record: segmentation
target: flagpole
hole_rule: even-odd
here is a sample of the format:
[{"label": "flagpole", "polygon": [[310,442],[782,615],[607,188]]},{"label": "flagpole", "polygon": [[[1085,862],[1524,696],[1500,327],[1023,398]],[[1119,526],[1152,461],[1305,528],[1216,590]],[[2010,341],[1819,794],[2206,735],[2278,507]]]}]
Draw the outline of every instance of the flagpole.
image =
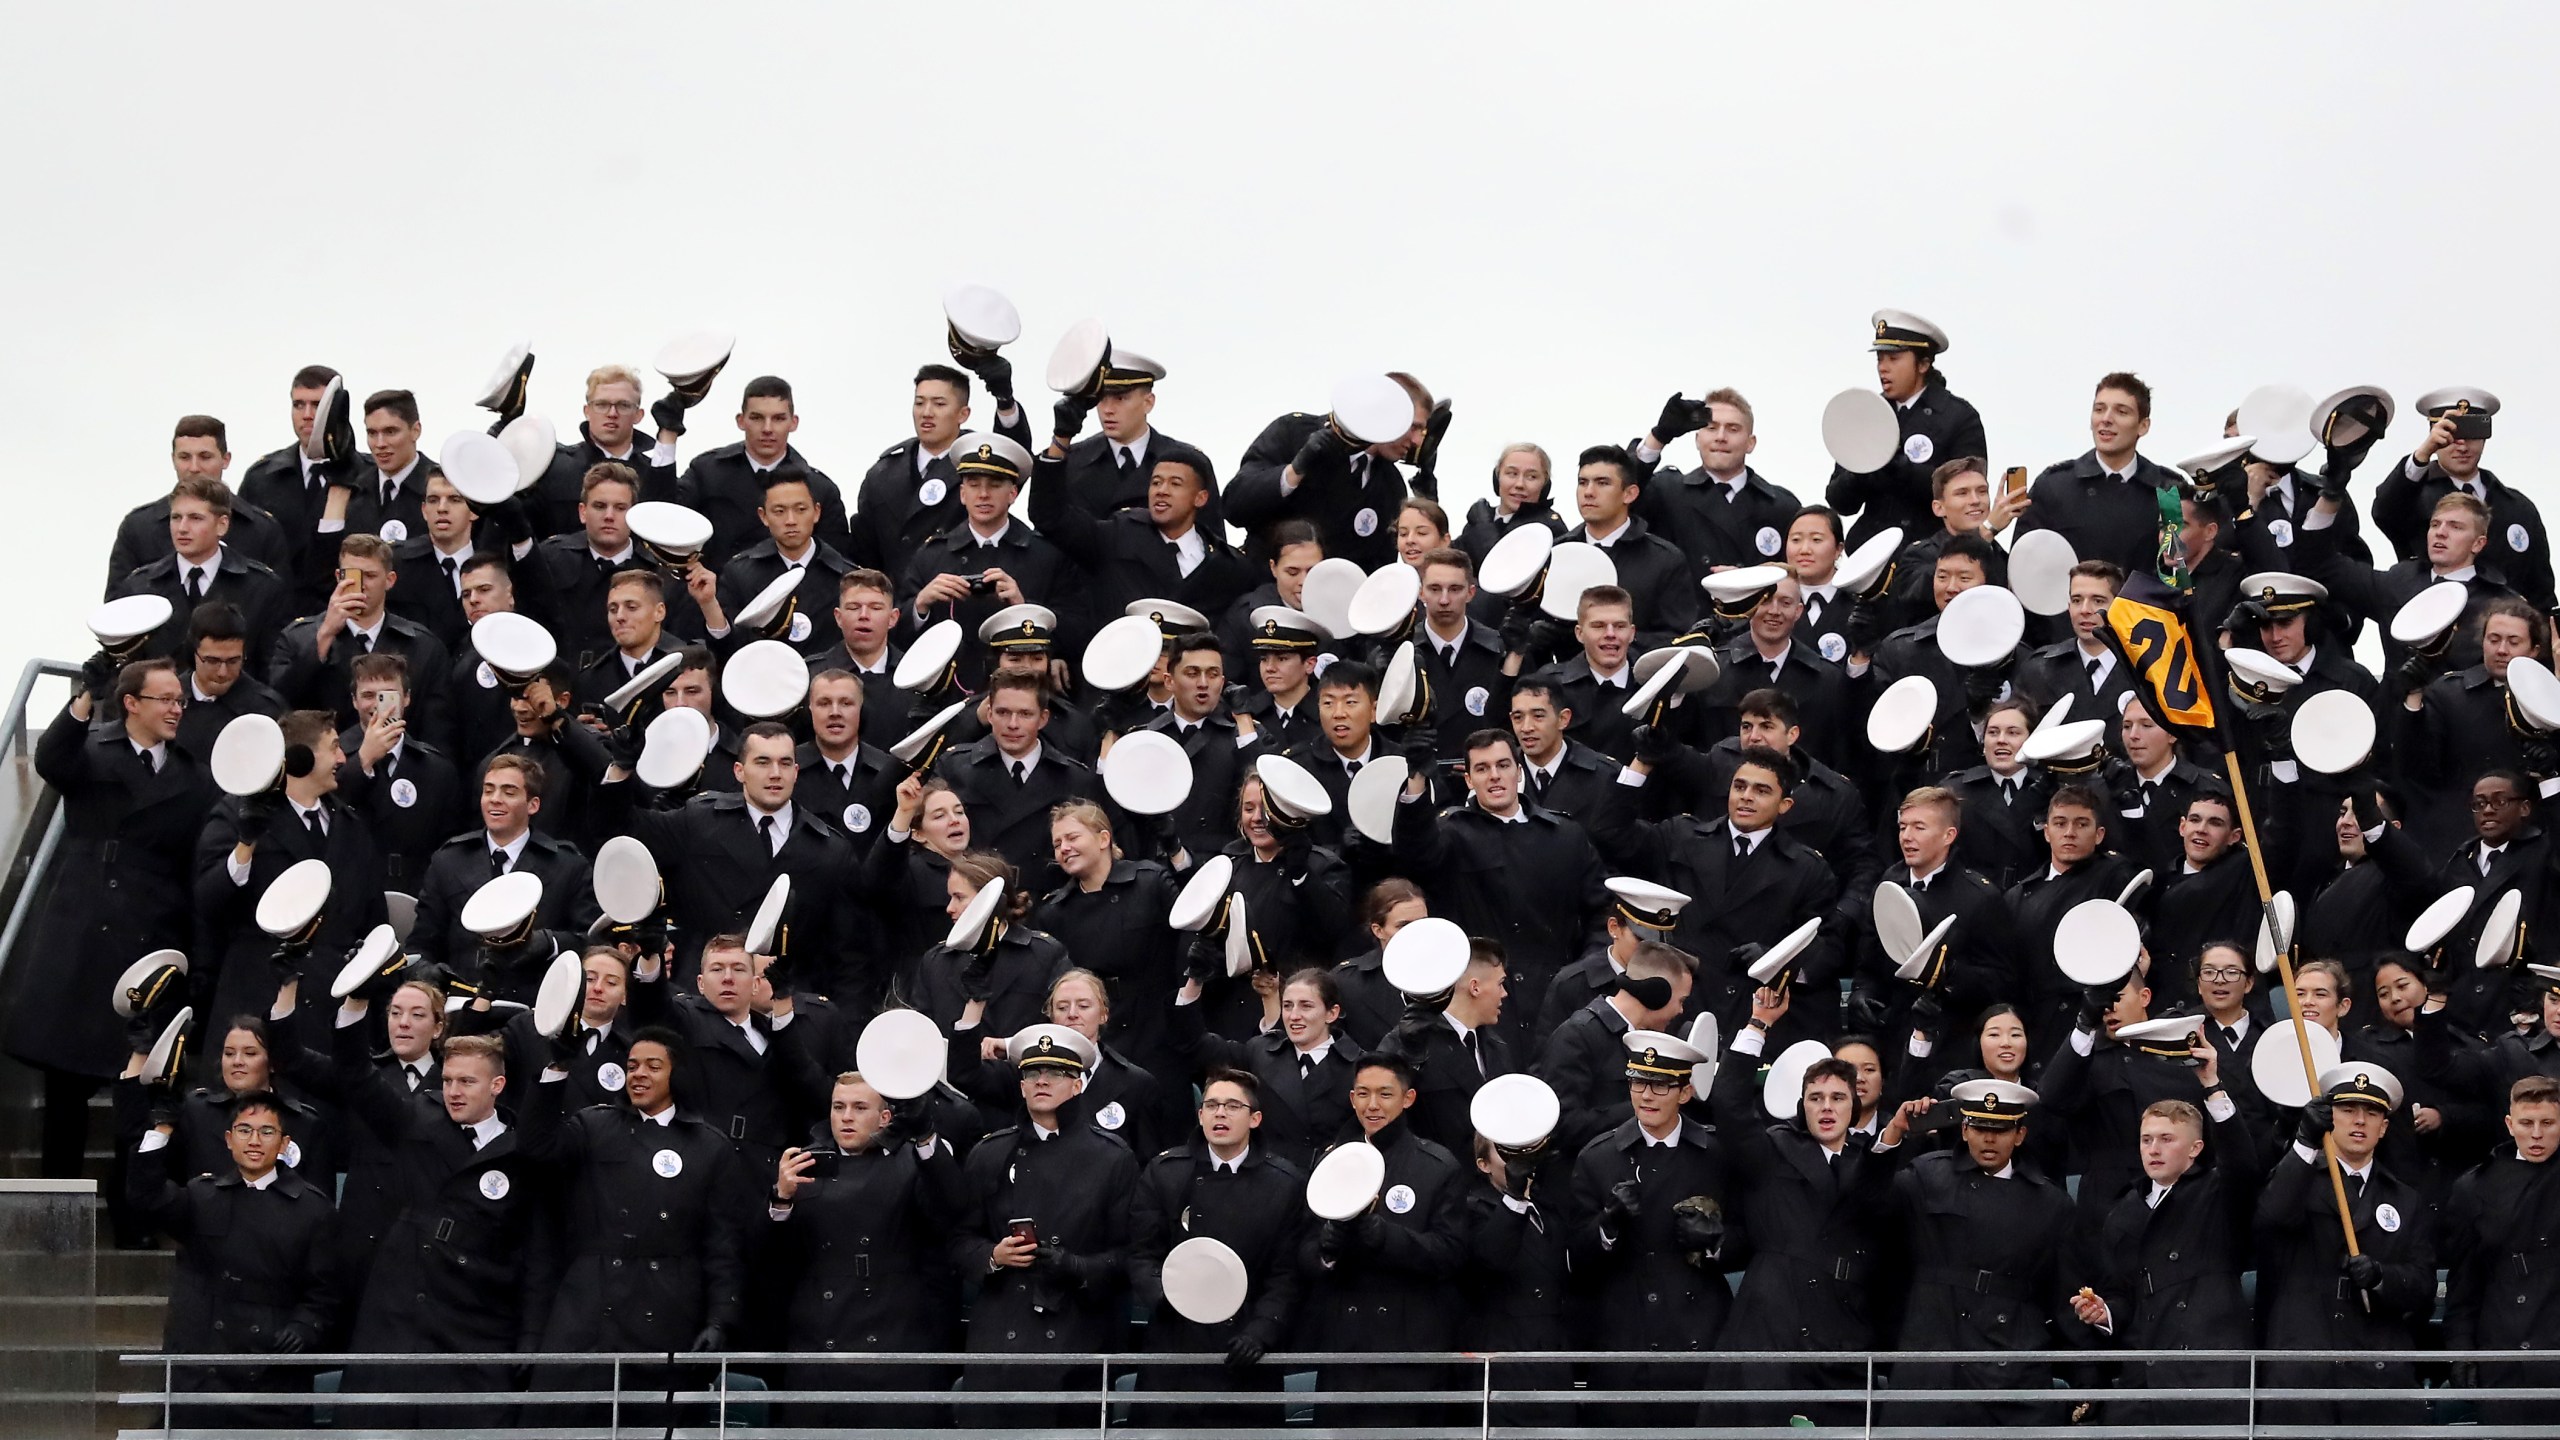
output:
[{"label": "flagpole", "polygon": [[[2296,993],[2291,953],[2294,936],[2279,925],[2272,905],[2273,891],[2254,819],[2238,732],[2231,719],[2232,703],[2218,646],[2198,640],[2186,604],[2189,590],[2174,590],[2168,608],[2186,634],[2204,698],[2208,701],[2224,751],[2224,762],[2259,898],[2263,924],[2269,936],[2283,942],[2273,946],[2291,1027],[2309,1093],[2316,1101],[2320,1084],[2311,1059],[2307,1028]],[[2361,1255],[2333,1135],[2323,1136],[2322,1152],[2348,1255]]]}]

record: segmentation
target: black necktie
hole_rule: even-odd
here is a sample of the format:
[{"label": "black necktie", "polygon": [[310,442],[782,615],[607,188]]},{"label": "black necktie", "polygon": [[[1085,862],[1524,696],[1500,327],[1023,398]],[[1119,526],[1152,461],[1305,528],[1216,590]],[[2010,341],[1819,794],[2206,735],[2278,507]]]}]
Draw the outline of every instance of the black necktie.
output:
[{"label": "black necktie", "polygon": [[2141,803],[2146,812],[2157,796],[2158,781],[2146,780],[2139,783]]},{"label": "black necktie", "polygon": [[2011,778],[2003,778],[2000,783],[2004,805],[2013,805],[2018,793],[2019,782]]},{"label": "black necktie", "polygon": [[1534,796],[1542,798],[1550,782],[1550,773],[1533,767],[1530,772]]},{"label": "black necktie", "polygon": [[1805,597],[1805,618],[1808,626],[1818,628],[1825,604],[1824,597],[1817,591]]},{"label": "black necktie", "polygon": [[1734,837],[1734,857],[1738,860],[1745,860],[1749,858],[1752,852],[1752,847],[1747,837],[1737,833]]},{"label": "black necktie", "polygon": [[2241,1042],[2241,1035],[2236,1025],[2227,1025],[2220,1027],[2228,1045],[2235,1053],[2239,1047]]},{"label": "black necktie", "polygon": [[326,837],[318,808],[314,809],[303,814],[303,820],[307,833],[315,837]]},{"label": "black necktie", "polygon": [[403,1065],[403,1071],[408,1089],[413,1093],[418,1090],[422,1082],[422,1077],[420,1073],[415,1067]]},{"label": "black necktie", "polygon": [[1348,776],[1356,778],[1365,762],[1358,760],[1349,760],[1344,762],[1344,767]]},{"label": "black necktie", "polygon": [[349,633],[365,654],[373,653],[374,645],[373,636],[350,625]]},{"label": "black necktie", "polygon": [[840,788],[849,789],[850,785],[849,769],[845,764],[837,763],[829,766],[836,782]]},{"label": "black necktie", "polygon": [[190,566],[187,573],[186,592],[191,606],[201,603],[205,592],[204,570],[198,566]]},{"label": "black necktie", "polygon": [[445,557],[439,562],[448,585],[459,595],[458,562],[450,557]]},{"label": "black necktie", "polygon": [[1301,1052],[1298,1062],[1299,1077],[1302,1082],[1312,1079],[1316,1064],[1315,1056]]},{"label": "black necktie", "polygon": [[1481,1079],[1484,1073],[1484,1066],[1475,1031],[1471,1028],[1460,1032],[1461,1044]]},{"label": "black necktie", "polygon": [[1136,468],[1131,450],[1126,446],[1119,446],[1117,471],[1124,480],[1133,476]]},{"label": "black necktie", "polygon": [[2099,658],[2091,657],[2084,662],[2093,689],[2099,681],[2102,662]]},{"label": "black necktie", "polygon": [[618,567],[615,562],[598,556],[594,561],[599,579],[608,582]]},{"label": "black necktie", "polygon": [[391,508],[396,491],[396,486],[387,480],[379,487],[379,507],[386,515]]},{"label": "black necktie", "polygon": [[493,848],[489,854],[490,874],[494,877],[506,874],[509,867],[508,851]]},{"label": "black necktie", "polygon": [[1932,877],[1915,879],[1909,888],[1916,893],[1926,893]]},{"label": "black necktie", "polygon": [[774,815],[759,815],[756,822],[758,834],[770,852],[773,847]]},{"label": "black necktie", "polygon": [[1023,761],[1016,760],[1011,763],[1010,771],[1013,782],[1019,787],[1027,783],[1027,770]]}]

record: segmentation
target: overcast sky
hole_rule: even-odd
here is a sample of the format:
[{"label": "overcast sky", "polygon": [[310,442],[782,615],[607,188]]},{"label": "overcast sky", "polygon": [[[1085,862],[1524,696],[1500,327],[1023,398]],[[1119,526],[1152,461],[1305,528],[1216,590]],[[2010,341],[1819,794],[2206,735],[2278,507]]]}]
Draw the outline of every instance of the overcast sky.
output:
[{"label": "overcast sky", "polygon": [[2130,367],[2158,388],[2154,458],[2199,450],[2253,385],[2489,386],[2507,401],[2486,463],[2550,503],[2554,201],[2554,5],[1413,6],[507,5],[104,7],[9,1],[0,163],[0,382],[18,562],[0,570],[9,673],[32,652],[78,659],[116,517],[166,488],[169,422],[197,410],[229,421],[238,474],[289,436],[285,381],[308,361],[420,395],[428,443],[488,421],[468,400],[507,344],[535,345],[532,408],[572,432],[583,372],[606,360],[641,364],[679,330],[727,327],[741,342],[687,449],[725,443],[739,383],[771,371],[798,386],[803,454],[847,486],[906,429],[907,375],[942,354],[938,295],[953,282],[993,284],[1017,301],[1027,332],[1013,353],[1029,398],[1057,333],[1088,314],[1169,368],[1155,418],[1229,471],[1258,426],[1358,369],[1409,368],[1457,406],[1441,472],[1453,510],[1478,496],[1500,443],[1531,438],[1558,452],[1634,434],[1672,390],[1738,386],[1758,407],[1762,473],[1818,498],[1820,406],[1841,387],[1872,385],[1867,314],[1881,305],[1918,310],[1951,332],[1946,374],[1985,414],[1995,465],[2045,465],[2083,450],[2090,381]]}]

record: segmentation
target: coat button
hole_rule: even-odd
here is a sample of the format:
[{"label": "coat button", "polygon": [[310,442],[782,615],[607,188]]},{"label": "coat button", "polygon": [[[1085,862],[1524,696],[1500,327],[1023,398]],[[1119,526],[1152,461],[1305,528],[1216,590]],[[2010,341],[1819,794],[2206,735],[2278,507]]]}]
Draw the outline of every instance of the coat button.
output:
[{"label": "coat button", "polygon": [[2167,1254],[2167,1259],[2173,1262],[2180,1259],[2180,1253],[2172,1251]]},{"label": "coat button", "polygon": [[835,1298],[833,1290],[827,1290],[822,1293],[822,1299],[831,1300]]}]

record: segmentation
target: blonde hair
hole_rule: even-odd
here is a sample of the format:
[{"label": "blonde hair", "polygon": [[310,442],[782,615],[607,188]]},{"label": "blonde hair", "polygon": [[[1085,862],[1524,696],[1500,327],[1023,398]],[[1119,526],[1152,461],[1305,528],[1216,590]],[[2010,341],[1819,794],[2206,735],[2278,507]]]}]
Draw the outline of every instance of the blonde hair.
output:
[{"label": "blonde hair", "polygon": [[1090,985],[1107,1018],[1111,1005],[1109,990],[1102,978],[1094,972],[1080,967],[1072,967],[1061,972],[1053,981],[1043,1001],[1043,1015],[1053,1014],[1056,999],[1061,989],[1070,982],[1080,981]]},{"label": "blonde hair", "polygon": [[631,367],[619,364],[607,364],[590,371],[586,378],[584,400],[592,404],[599,388],[604,384],[627,383],[634,389],[635,395],[644,394],[643,382],[638,372]]},{"label": "blonde hair", "polygon": [[[1063,820],[1072,820],[1082,825],[1093,834],[1100,836],[1112,836],[1114,831],[1106,811],[1097,803],[1087,800],[1071,800],[1055,804],[1048,815],[1052,826]],[[1111,847],[1111,854],[1116,859],[1123,858],[1123,853],[1115,840]]]}]

